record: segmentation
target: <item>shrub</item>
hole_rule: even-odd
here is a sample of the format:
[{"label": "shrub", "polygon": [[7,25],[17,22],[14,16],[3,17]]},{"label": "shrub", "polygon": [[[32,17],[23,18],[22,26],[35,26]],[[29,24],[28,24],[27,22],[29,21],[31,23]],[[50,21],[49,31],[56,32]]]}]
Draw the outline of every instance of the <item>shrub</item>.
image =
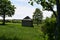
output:
[{"label": "shrub", "polygon": [[48,40],[54,40],[54,35],[56,24],[56,19],[54,18],[46,18],[46,19],[41,28],[41,29],[44,33],[45,34],[49,35],[48,36]]}]

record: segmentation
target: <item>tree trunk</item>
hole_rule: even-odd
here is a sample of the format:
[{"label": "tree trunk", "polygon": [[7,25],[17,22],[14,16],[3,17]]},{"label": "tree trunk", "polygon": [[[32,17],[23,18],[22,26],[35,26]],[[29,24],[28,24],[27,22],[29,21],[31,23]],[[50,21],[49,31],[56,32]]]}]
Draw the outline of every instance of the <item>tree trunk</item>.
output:
[{"label": "tree trunk", "polygon": [[58,12],[57,17],[57,24],[55,34],[55,40],[60,40],[60,5],[59,0],[56,0],[57,10],[57,14]]},{"label": "tree trunk", "polygon": [[3,25],[5,25],[5,13],[3,13]]},{"label": "tree trunk", "polygon": [[38,22],[37,20],[37,24],[38,26]]}]

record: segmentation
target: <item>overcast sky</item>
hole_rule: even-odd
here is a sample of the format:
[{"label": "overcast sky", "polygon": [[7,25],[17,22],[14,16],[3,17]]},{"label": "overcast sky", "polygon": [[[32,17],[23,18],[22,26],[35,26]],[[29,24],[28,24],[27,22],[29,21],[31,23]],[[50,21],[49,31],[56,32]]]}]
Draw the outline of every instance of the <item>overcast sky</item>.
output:
[{"label": "overcast sky", "polygon": [[[36,8],[42,9],[43,8],[39,5],[35,3],[34,2],[34,6],[32,6],[27,2],[30,0],[10,0],[13,5],[15,5],[15,7],[16,7],[14,16],[11,17],[11,19],[22,19],[27,16],[31,17],[32,19],[33,12],[34,12]],[[43,13],[43,17],[46,18],[47,16],[50,17],[52,13],[53,12],[45,11]]]}]

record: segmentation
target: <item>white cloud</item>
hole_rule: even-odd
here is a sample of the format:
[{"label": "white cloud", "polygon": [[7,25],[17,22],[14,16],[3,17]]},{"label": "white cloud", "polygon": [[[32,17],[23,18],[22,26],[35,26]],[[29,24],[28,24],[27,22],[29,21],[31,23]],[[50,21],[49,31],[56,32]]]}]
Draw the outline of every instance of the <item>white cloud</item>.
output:
[{"label": "white cloud", "polygon": [[15,0],[18,1],[30,1],[28,0]]},{"label": "white cloud", "polygon": [[31,0],[11,0],[13,3],[13,1],[20,2],[27,2]]},{"label": "white cloud", "polygon": [[[21,5],[16,2],[26,2],[30,0],[11,0],[16,7],[15,13],[14,16],[11,17],[14,19],[22,19],[27,16],[31,17],[32,18],[33,13],[36,7],[37,9],[37,7],[39,8],[41,7],[36,5],[34,8],[34,6],[32,7],[31,5],[27,4],[25,6],[25,3],[23,7],[22,5],[24,4],[21,4]],[[43,17],[46,18],[46,17],[50,17],[52,13],[47,11],[44,11],[43,13]],[[19,5],[16,5],[17,4]]]},{"label": "white cloud", "polygon": [[17,6],[16,8],[15,15],[12,17],[15,18],[19,19],[17,18],[22,19],[26,16],[28,16],[32,18],[33,13],[35,9],[36,8],[26,7],[27,6],[23,7]]},{"label": "white cloud", "polygon": [[47,17],[51,17],[52,13],[51,11],[43,11],[43,19],[45,19]]},{"label": "white cloud", "polygon": [[[27,16],[31,17],[32,18],[33,13],[35,10],[35,8],[33,7],[26,7],[28,6],[23,7],[17,6],[15,13],[15,16],[14,14],[13,18],[22,19]],[[53,12],[47,11],[43,11],[43,16],[44,18],[43,19],[47,18],[45,17],[50,17],[52,13]]]}]

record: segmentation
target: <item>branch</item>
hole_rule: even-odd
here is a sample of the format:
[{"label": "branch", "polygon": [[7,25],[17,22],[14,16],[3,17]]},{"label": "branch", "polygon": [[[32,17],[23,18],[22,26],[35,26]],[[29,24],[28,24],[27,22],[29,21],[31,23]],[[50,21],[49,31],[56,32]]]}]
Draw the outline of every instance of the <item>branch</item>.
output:
[{"label": "branch", "polygon": [[52,5],[48,5],[50,4],[46,2],[46,3],[50,8],[51,11],[53,11],[53,13],[55,16],[56,18],[57,16],[57,14],[56,13],[51,6]]}]

